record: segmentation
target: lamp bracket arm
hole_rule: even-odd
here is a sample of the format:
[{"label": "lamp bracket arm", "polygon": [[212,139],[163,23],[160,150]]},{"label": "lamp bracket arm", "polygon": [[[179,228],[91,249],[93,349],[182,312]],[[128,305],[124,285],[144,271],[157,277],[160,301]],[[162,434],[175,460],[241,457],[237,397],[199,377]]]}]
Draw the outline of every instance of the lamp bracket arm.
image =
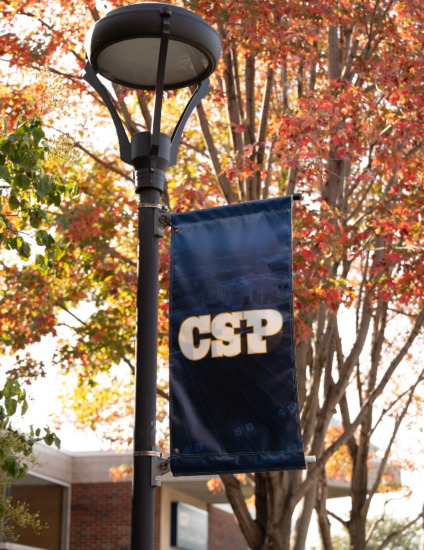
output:
[{"label": "lamp bracket arm", "polygon": [[172,14],[172,10],[170,6],[164,5],[161,10],[162,22],[162,29],[157,72],[155,90],[155,96],[151,132],[151,147],[150,154],[153,156],[157,156],[159,152],[159,146],[161,123],[162,106],[165,77],[166,64],[169,40],[170,32],[170,19]]},{"label": "lamp bracket arm", "polygon": [[173,132],[171,139],[171,145],[170,166],[176,165],[178,151],[183,131],[190,116],[201,100],[209,94],[210,90],[209,86],[210,82],[209,78],[204,80],[192,95],[179,120]]},{"label": "lamp bracket arm", "polygon": [[121,120],[107,92],[89,61],[88,60],[84,68],[85,72],[83,76],[83,79],[90,84],[103,100],[111,115],[117,132],[120,150],[120,159],[131,166],[131,146]]}]

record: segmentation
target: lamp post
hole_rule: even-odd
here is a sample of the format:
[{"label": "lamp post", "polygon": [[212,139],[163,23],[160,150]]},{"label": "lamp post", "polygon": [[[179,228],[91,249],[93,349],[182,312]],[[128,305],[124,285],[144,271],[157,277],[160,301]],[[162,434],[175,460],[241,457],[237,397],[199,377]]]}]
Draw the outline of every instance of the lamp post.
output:
[{"label": "lamp post", "polygon": [[[160,198],[164,188],[165,173],[168,167],[175,164],[180,140],[185,125],[194,108],[209,91],[209,77],[216,68],[221,52],[219,35],[200,16],[180,7],[158,2],[147,2],[118,8],[110,12],[91,27],[86,39],[86,62],[84,79],[98,92],[112,116],[118,136],[121,160],[134,167],[135,191],[139,197],[136,347],[134,442],[131,550],[153,550],[154,538],[154,489],[161,483],[156,476],[160,455],[155,446],[156,417],[158,297],[159,241],[165,227],[170,224],[170,216]],[[106,90],[98,78],[97,73],[111,81],[130,88],[155,91],[154,109],[151,130],[133,135],[130,143],[120,118]],[[179,89],[198,84],[197,88],[182,114],[171,137],[160,132],[163,91]]]}]

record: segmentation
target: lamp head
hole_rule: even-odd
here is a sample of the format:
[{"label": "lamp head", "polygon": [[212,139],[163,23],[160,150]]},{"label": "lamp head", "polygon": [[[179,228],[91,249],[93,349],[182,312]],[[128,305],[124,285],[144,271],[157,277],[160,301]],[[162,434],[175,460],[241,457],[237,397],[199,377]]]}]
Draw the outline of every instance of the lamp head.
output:
[{"label": "lamp head", "polygon": [[169,41],[165,73],[164,90],[179,89],[202,82],[216,69],[221,52],[221,42],[217,33],[203,18],[192,12],[180,7],[160,2],[144,2],[115,9],[95,23],[88,32],[85,45],[87,57],[95,71],[109,80],[127,87],[143,90],[155,90],[162,30],[162,17],[171,12]]}]

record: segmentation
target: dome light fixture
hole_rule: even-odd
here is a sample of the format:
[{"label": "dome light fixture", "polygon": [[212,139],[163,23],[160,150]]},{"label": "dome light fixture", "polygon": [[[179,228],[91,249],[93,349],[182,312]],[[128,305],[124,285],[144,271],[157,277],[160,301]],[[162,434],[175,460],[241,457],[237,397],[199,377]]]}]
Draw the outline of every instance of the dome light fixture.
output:
[{"label": "dome light fixture", "polygon": [[221,51],[221,43],[218,34],[203,18],[183,8],[158,2],[145,2],[122,7],[110,12],[91,27],[86,39],[86,51],[88,59],[95,71],[113,82],[128,87],[143,90],[155,90],[156,80],[163,29],[163,17],[169,17],[169,38],[164,80],[164,90],[174,90],[200,83],[213,73],[217,65]]}]

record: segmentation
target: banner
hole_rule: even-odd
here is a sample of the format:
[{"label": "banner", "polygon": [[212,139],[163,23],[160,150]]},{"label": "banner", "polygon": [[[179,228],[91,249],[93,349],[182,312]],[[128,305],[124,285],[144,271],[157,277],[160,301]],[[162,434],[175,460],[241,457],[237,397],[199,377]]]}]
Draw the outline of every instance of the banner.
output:
[{"label": "banner", "polygon": [[171,244],[170,309],[170,398],[171,470],[174,476],[227,473],[260,472],[276,470],[306,469],[299,417],[295,356],[292,271],[291,197],[282,197],[172,215],[172,224],[179,232],[172,231]]}]

